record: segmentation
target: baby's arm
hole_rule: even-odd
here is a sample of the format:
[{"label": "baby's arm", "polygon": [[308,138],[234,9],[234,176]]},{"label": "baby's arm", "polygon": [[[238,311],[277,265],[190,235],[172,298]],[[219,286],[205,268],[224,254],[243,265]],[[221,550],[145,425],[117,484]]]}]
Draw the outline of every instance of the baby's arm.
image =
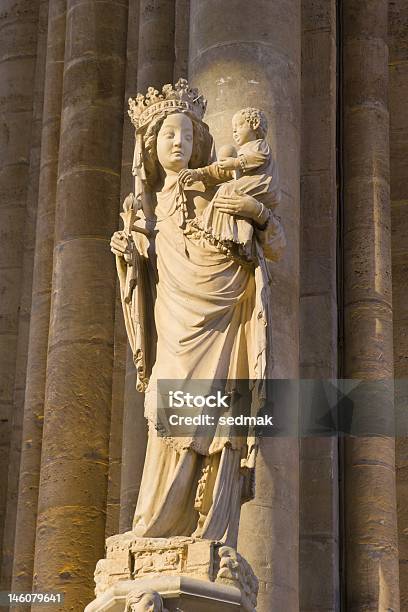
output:
[{"label": "baby's arm", "polygon": [[240,160],[236,157],[226,157],[216,162],[220,169],[227,171],[233,171],[239,169],[241,166]]},{"label": "baby's arm", "polygon": [[220,166],[220,162],[216,162],[211,165],[196,169],[184,169],[179,174],[179,180],[181,184],[189,186],[197,181],[201,181],[206,185],[216,185],[222,182],[225,182],[234,178],[232,172],[221,167]]},{"label": "baby's arm", "polygon": [[244,174],[250,171],[255,170],[261,166],[270,159],[270,151],[268,146],[265,141],[257,141],[252,148],[248,148],[243,152],[238,152],[237,162],[240,169]]}]

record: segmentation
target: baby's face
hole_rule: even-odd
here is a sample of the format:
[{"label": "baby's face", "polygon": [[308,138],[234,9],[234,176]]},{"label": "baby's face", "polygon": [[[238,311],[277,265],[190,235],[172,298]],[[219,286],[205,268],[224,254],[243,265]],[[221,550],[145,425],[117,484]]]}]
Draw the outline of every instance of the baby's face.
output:
[{"label": "baby's face", "polygon": [[233,138],[234,140],[239,147],[246,143],[257,139],[256,133],[250,126],[246,121],[244,117],[239,113],[238,113],[232,118]]}]

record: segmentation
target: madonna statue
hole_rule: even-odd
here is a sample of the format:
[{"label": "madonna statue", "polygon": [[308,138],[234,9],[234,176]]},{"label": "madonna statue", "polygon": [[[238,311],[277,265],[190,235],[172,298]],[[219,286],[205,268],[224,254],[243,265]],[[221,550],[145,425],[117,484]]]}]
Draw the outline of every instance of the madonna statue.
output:
[{"label": "madonna statue", "polygon": [[[269,262],[279,260],[285,244],[283,229],[273,210],[279,199],[276,169],[273,165],[269,190],[274,205],[269,207],[243,190],[217,190],[220,178],[183,182],[180,178],[185,170],[202,168],[214,161],[213,140],[203,118],[207,101],[182,78],[175,86],[165,85],[160,93],[152,88],[130,101],[130,116],[136,129],[134,166],[135,192],[126,198],[122,215],[125,228],[112,236],[111,248],[116,257],[126,329],[136,365],[138,390],[145,391],[145,414],[150,426],[143,476],[132,531],[139,537],[192,536],[236,545],[241,503],[250,497],[246,483],[255,463],[256,438],[222,435],[182,438],[159,436],[156,427],[157,382],[162,379],[251,380],[258,403],[262,402],[262,381],[271,375],[272,360],[271,349],[270,277]],[[247,221],[253,228],[250,259],[241,257],[239,249],[228,248],[208,238],[198,222],[209,204],[220,212]]]}]

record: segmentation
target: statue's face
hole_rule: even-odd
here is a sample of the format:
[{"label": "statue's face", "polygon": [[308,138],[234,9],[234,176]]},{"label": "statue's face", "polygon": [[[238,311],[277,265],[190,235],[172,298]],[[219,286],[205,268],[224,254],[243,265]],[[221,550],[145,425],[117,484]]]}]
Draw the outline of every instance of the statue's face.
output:
[{"label": "statue's face", "polygon": [[191,119],[187,115],[180,113],[168,115],[164,120],[157,137],[157,154],[159,162],[165,170],[171,170],[177,172],[187,167],[192,154],[193,144],[193,128]]},{"label": "statue's face", "polygon": [[158,595],[154,593],[146,593],[142,598],[139,603],[131,605],[131,612],[159,612],[161,609],[161,603],[160,599]]},{"label": "statue's face", "polygon": [[239,112],[234,115],[232,120],[233,136],[234,140],[239,147],[246,143],[252,141],[256,139],[256,133],[247,122],[243,116]]}]

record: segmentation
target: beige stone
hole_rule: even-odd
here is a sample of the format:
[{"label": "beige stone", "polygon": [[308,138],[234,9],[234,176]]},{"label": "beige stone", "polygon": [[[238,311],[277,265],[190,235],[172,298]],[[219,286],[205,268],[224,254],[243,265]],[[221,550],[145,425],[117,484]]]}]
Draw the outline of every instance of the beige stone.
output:
[{"label": "beige stone", "polygon": [[[230,122],[234,113],[244,106],[260,106],[267,114],[270,127],[268,138],[279,169],[282,198],[278,211],[285,229],[288,245],[284,257],[273,269],[272,280],[273,342],[275,363],[274,376],[278,378],[297,378],[299,363],[299,222],[300,120],[300,2],[237,1],[228,16],[228,28],[225,27],[225,6],[216,0],[192,0],[190,7],[190,47],[189,70],[190,79],[204,91],[209,99],[207,118],[218,147],[230,141]],[[296,609],[299,605],[298,511],[299,505],[297,476],[299,468],[297,439],[283,440],[263,438],[261,442],[256,477],[258,482],[255,499],[243,507],[238,548],[249,560],[260,581],[259,610],[266,612],[272,609]],[[285,545],[281,546],[282,525],[291,524]],[[274,500],[274,491],[281,489],[286,493]],[[285,450],[285,463],[280,459]]]},{"label": "beige stone", "polygon": [[[219,551],[228,551],[226,568],[239,559],[235,550],[242,493],[246,477],[254,469],[255,453],[252,441],[232,437],[228,431],[220,438],[190,436],[182,440],[170,436],[160,438],[155,430],[157,384],[161,378],[205,379],[211,371],[214,378],[264,378],[271,369],[269,300],[265,296],[267,291],[265,258],[277,259],[284,244],[282,230],[272,210],[261,204],[261,225],[256,225],[260,215],[260,203],[248,194],[233,195],[219,209],[238,213],[254,224],[251,240],[258,265],[256,272],[247,269],[240,255],[208,240],[200,225],[209,205],[217,207],[222,198],[202,182],[191,175],[185,180],[187,166],[202,168],[211,159],[211,137],[206,126],[201,123],[206,101],[183,80],[174,85],[164,85],[161,95],[151,87],[146,98],[139,96],[130,102],[130,115],[136,128],[135,163],[135,192],[124,200],[122,217],[125,228],[112,236],[111,248],[116,255],[126,327],[136,369],[138,390],[146,390],[145,414],[149,422],[149,440],[131,537],[139,537],[141,570],[157,572],[162,565],[155,566],[148,552],[150,539],[158,546],[164,536],[189,536],[203,541],[193,545],[202,548],[215,539],[226,544]],[[231,334],[221,334],[214,318],[219,316],[210,297],[215,290],[220,294],[230,273],[242,275],[247,297],[241,312],[229,288],[227,294],[232,301],[227,313],[222,313],[224,323],[231,329]],[[242,114],[242,126],[234,128],[234,135],[257,138],[256,126],[266,128],[265,120],[259,111]],[[180,342],[194,321],[196,308],[205,311],[209,322],[184,353],[179,352]],[[124,564],[129,554],[124,555],[119,573],[113,567],[109,552],[107,558],[99,562],[96,577],[98,595],[101,574],[111,573],[114,581],[129,578]],[[277,176],[272,175],[272,154],[268,153],[265,175],[277,191]],[[154,142],[145,138],[152,123],[159,120],[160,128]],[[162,166],[163,178],[152,179],[151,160]],[[155,242],[148,248],[149,229],[156,221],[158,232]],[[156,260],[149,261],[152,246],[156,248],[158,277],[151,270]],[[150,321],[152,289],[156,283],[154,321]],[[196,578],[200,576],[201,560],[191,571]],[[168,308],[171,303],[173,328],[168,327]],[[152,345],[153,327],[157,334],[157,351]],[[206,258],[211,269],[210,277],[202,263]],[[255,173],[251,180],[258,186],[263,184]],[[188,289],[189,301],[184,300],[183,282]],[[240,332],[241,324],[248,320],[254,322]],[[135,269],[139,270],[136,285],[132,280]],[[171,574],[171,567],[164,564],[162,570]],[[238,353],[235,337],[241,338]],[[129,251],[129,240],[136,246]],[[204,349],[206,359],[199,358]],[[172,571],[181,572],[177,564]]]},{"label": "beige stone", "polygon": [[139,91],[145,91],[148,86],[161,87],[164,83],[173,81],[173,75],[175,54],[174,47],[175,17],[176,3],[172,0],[140,0],[139,56],[137,80]]},{"label": "beige stone", "polygon": [[[143,607],[136,608],[136,603],[142,604],[143,595],[150,591],[160,593],[163,599],[163,604],[171,610],[177,605],[186,612],[193,612],[207,609],[225,611],[232,609],[255,612],[258,581],[246,560],[239,555],[233,548],[208,540],[197,540],[188,537],[160,538],[137,538],[132,531],[109,538],[106,544],[106,558],[98,562],[95,573],[96,589],[96,599],[86,607],[86,612],[109,610],[121,611],[144,610]],[[191,584],[194,588],[189,591],[190,599],[183,594],[183,585]],[[204,608],[202,599],[205,593],[206,608]]]},{"label": "beige stone", "polygon": [[[1,37],[0,46],[0,114],[1,118],[0,137],[0,226],[1,230],[0,251],[0,289],[1,297],[0,320],[0,401],[1,405],[0,426],[0,461],[3,466],[8,466],[13,414],[13,400],[18,342],[19,309],[21,296],[24,260],[24,230],[27,218],[27,201],[29,178],[33,99],[37,44],[39,0],[6,0],[2,5],[0,16]],[[7,501],[7,469],[0,485],[0,541],[2,544]]]},{"label": "beige stone", "polygon": [[[159,86],[172,81],[175,69],[175,61],[183,63],[183,48],[186,43],[183,31],[185,15],[177,17],[177,38],[180,51],[176,50],[175,13],[183,9],[180,2],[175,3],[171,0],[145,0],[129,6],[129,16],[133,12],[132,33],[127,34],[133,50],[128,60],[127,77],[127,90],[125,116],[128,108],[128,99],[152,84]],[[124,394],[123,420],[120,519],[120,532],[126,531],[131,528],[141,480],[147,440],[147,430],[143,413],[144,397],[135,390],[136,373],[132,355],[128,355],[126,362],[126,378]],[[124,125],[124,148],[122,157],[121,202],[134,188],[134,178],[131,172],[134,152],[134,125],[126,119]]]},{"label": "beige stone", "polygon": [[53,3],[48,16],[46,70],[44,86],[44,105],[42,119],[41,149],[36,234],[36,246],[34,257],[31,314],[28,351],[19,485],[12,586],[14,590],[30,590],[32,585],[39,482],[40,476],[43,416],[47,356],[54,239],[55,205],[57,182],[58,150],[59,146],[63,63],[65,40],[65,20],[66,0]]},{"label": "beige stone", "polygon": [[[400,384],[406,378],[408,346],[407,283],[407,103],[407,2],[310,0],[282,1],[157,0],[101,2],[69,0],[68,29],[65,33],[65,0],[51,2],[44,118],[32,112],[33,88],[28,77],[34,66],[37,30],[31,15],[40,2],[2,0],[0,14],[0,197],[1,201],[0,290],[0,421],[9,423],[11,402],[20,407],[25,388],[24,337],[28,330],[30,245],[21,218],[31,225],[36,183],[28,170],[39,162],[29,137],[42,122],[41,178],[25,406],[21,483],[13,589],[31,591],[44,404],[46,395],[43,465],[38,524],[36,585],[66,592],[65,608],[82,609],[93,596],[91,572],[102,551],[104,536],[130,529],[144,465],[146,428],[143,397],[135,391],[137,373],[130,353],[126,372],[125,332],[120,298],[108,245],[110,233],[119,227],[118,206],[133,189],[134,126],[123,115],[123,102],[151,84],[160,87],[187,75],[209,99],[207,118],[220,156],[222,146],[231,141],[231,119],[236,111],[246,106],[263,108],[270,122],[269,145],[279,167],[282,198],[278,211],[289,240],[285,254],[272,270],[275,376],[289,377],[324,377],[336,376],[337,354],[340,374],[376,378],[396,374],[397,433],[396,482],[392,440],[357,440],[336,456],[337,440],[301,439],[299,451],[291,440],[262,439],[257,459],[256,498],[242,507],[240,551],[249,558],[260,581],[259,610],[333,611],[339,605],[337,555],[344,560],[341,577],[346,609],[404,609],[408,607],[407,422],[405,411],[408,393]],[[239,609],[240,589],[187,577],[162,575],[115,582],[101,595],[105,609],[175,608],[210,609]],[[12,503],[19,430],[15,417],[9,465],[8,505],[4,543],[6,566],[10,557],[13,534]],[[199,458],[194,504],[207,511],[213,489],[206,470],[220,468]],[[375,422],[386,422],[393,415],[392,396],[384,395]],[[52,265],[55,254],[54,304],[48,353]],[[363,407],[352,427],[367,431],[367,412]],[[54,228],[58,162],[60,166],[55,249]],[[0,450],[9,446],[8,431],[0,432]],[[395,484],[397,489],[398,541],[395,526]],[[397,590],[397,553],[401,588],[400,605]],[[174,318],[167,314],[167,328],[174,333]],[[0,499],[5,497],[6,481],[0,481]]]},{"label": "beige stone", "polygon": [[68,0],[66,28],[57,194],[56,198],[52,298],[47,364],[41,475],[39,490],[34,573],[34,585],[37,590],[63,590],[66,600],[55,609],[83,609],[92,597],[92,575],[96,562],[102,556],[105,530],[109,456],[110,416],[111,411],[115,297],[115,274],[107,240],[116,226],[120,188],[120,164],[122,144],[122,110],[125,82],[125,38],[128,16],[128,3],[124,0],[108,3]]},{"label": "beige stone", "polygon": [[[372,380],[393,378],[393,339],[391,293],[391,251],[389,177],[388,59],[387,18],[388,2],[380,1],[355,3],[347,0],[344,6],[344,155],[344,328],[345,336],[344,359],[344,377]],[[347,606],[354,610],[360,607],[399,609],[399,602],[395,470],[395,441],[393,437],[366,437],[360,435],[345,440],[344,450],[346,590]],[[356,414],[362,433],[370,432],[373,424],[364,398],[356,407]],[[381,404],[372,402],[371,409],[376,408],[383,419],[393,420],[392,390],[381,398]],[[357,61],[350,62],[352,55]]]},{"label": "beige stone", "polygon": [[48,16],[48,0],[41,0],[39,7],[38,20],[38,29],[34,86],[28,181],[24,235],[23,268],[19,312],[17,352],[15,368],[15,376],[12,415],[12,431],[10,443],[8,481],[7,509],[3,543],[3,564],[1,573],[4,586],[10,589],[12,576],[18,494],[22,432],[24,406],[31,307],[32,301],[32,289],[34,250],[36,238],[36,222],[38,197],[44,89],[44,81]]},{"label": "beige stone", "polygon": [[[175,289],[166,298],[166,273],[170,282],[175,272],[189,288],[190,296],[210,312],[213,307],[211,300],[201,297],[201,282],[207,282],[209,295],[231,270],[247,274],[239,259],[209,242],[203,241],[195,223],[200,214],[197,196],[190,200],[189,190],[181,184],[182,174],[191,158],[199,167],[209,160],[211,139],[206,127],[199,124],[206,107],[196,91],[190,90],[187,82],[181,80],[174,86],[166,85],[161,96],[151,88],[146,99],[139,97],[130,103],[130,115],[137,129],[135,160],[143,160],[135,165],[136,181],[136,196],[125,199],[123,217],[125,228],[113,236],[111,245],[117,259],[126,326],[137,369],[137,387],[142,390],[147,387],[145,414],[150,422],[147,454],[133,527],[138,536],[161,536],[193,533],[204,538],[216,537],[236,544],[242,479],[239,468],[239,457],[245,450],[240,440],[232,440],[230,449],[222,439],[195,439],[193,434],[188,440],[160,439],[154,430],[156,386],[160,378],[206,378],[212,370],[217,377],[249,378],[266,376],[267,368],[265,357],[269,354],[268,337],[259,340],[249,332],[246,351],[238,353],[234,342],[231,346],[218,336],[218,328],[213,322],[202,337],[182,356],[177,350],[180,334],[188,333],[191,313]],[[143,264],[128,258],[126,235],[138,246],[133,257],[146,257],[147,251],[138,240],[137,224],[132,231],[132,207],[140,200],[143,217],[152,223],[149,201],[154,203],[159,232],[156,244],[160,244],[158,255],[159,279],[154,314],[154,323],[157,330],[158,343],[155,362],[151,373],[151,338],[148,346],[145,342],[149,321],[142,312],[149,312],[149,270],[145,282],[134,291],[133,284],[129,284],[129,272]],[[156,147],[159,161],[165,172],[164,185],[157,194],[157,202],[148,199],[148,191],[152,186],[145,176],[142,164],[148,165],[149,158],[140,143],[148,126],[164,108],[168,114],[158,134]],[[249,317],[255,314],[255,286],[260,283],[257,294],[261,297],[264,265],[260,248],[264,248],[266,257],[275,257],[282,245],[278,224],[268,239],[268,226],[276,222],[272,212],[268,210],[264,235],[257,229],[253,240],[260,240],[257,255],[259,263],[258,274],[247,280]],[[189,280],[191,264],[186,265],[177,246],[177,233],[181,227],[188,227],[184,232],[186,243],[196,261],[193,277]],[[218,254],[224,259],[220,262],[222,274],[218,282],[215,267],[210,278],[196,265],[205,256],[209,264]],[[177,215],[165,215],[166,207],[173,207],[173,199],[179,188],[186,192],[187,204]],[[242,193],[235,206],[248,206],[248,220],[259,218],[259,203]],[[186,108],[197,123],[194,128],[208,134],[194,144],[191,119],[173,110]],[[229,316],[231,329],[239,328],[241,315],[232,302]],[[168,301],[173,300],[174,333],[168,332]],[[262,301],[257,307],[265,319],[263,326],[269,321],[267,301]],[[171,260],[172,250],[175,257],[173,271],[161,270],[165,260]],[[174,143],[170,146],[161,133],[174,130]],[[198,360],[202,347],[206,337],[206,362]],[[210,199],[205,186],[200,200]],[[180,157],[180,161],[173,160],[172,146]],[[198,484],[195,502],[189,498]],[[226,500],[219,504],[221,490]],[[156,283],[154,274],[150,279],[151,284]],[[181,454],[174,456],[173,447]],[[176,250],[172,236],[176,235]],[[169,229],[163,223],[167,218]],[[196,473],[202,476],[198,483]],[[174,504],[172,500],[180,502],[180,506]],[[175,207],[179,206],[176,194]],[[272,238],[271,246],[266,242]]]},{"label": "beige stone", "polygon": [[144,416],[144,395],[136,390],[136,372],[131,349],[128,346],[126,365],[123,426],[121,487],[120,520],[119,529],[121,533],[131,529],[140,487],[146,450],[147,436],[147,425]]},{"label": "beige stone", "polygon": [[390,141],[392,241],[393,314],[394,332],[394,363],[396,382],[402,415],[396,410],[399,436],[396,442],[396,460],[399,568],[401,603],[401,611],[408,608],[408,452],[406,412],[407,399],[406,395],[408,367],[408,289],[407,285],[408,263],[407,243],[408,237],[408,194],[406,177],[408,173],[408,119],[403,102],[408,92],[408,39],[407,35],[408,17],[408,8],[404,2],[389,3],[389,79]]}]

